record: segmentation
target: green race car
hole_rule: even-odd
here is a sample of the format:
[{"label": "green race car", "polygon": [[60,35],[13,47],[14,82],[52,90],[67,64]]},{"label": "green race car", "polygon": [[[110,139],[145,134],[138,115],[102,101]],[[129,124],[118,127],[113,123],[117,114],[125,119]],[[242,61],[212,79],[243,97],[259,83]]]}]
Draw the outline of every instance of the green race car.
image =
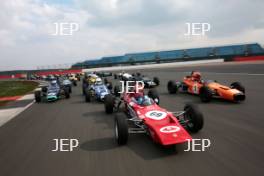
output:
[{"label": "green race car", "polygon": [[46,87],[42,87],[41,90],[39,90],[35,91],[35,101],[39,103],[39,102],[44,101],[53,102],[64,97],[67,99],[71,98],[70,97],[70,92],[68,87],[62,86],[59,85],[56,80],[54,80],[50,82],[50,84]]}]

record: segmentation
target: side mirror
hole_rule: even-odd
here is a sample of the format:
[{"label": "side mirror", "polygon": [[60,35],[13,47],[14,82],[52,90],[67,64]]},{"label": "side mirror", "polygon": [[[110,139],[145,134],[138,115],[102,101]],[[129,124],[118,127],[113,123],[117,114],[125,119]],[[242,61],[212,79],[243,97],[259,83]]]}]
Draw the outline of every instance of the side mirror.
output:
[{"label": "side mirror", "polygon": [[155,98],[154,101],[156,104],[159,104],[159,99],[157,98]]}]

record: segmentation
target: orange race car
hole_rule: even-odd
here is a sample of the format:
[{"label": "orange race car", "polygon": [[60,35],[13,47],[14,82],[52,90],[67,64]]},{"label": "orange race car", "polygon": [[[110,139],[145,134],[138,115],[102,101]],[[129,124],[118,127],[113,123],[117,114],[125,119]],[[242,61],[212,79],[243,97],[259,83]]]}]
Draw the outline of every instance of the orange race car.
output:
[{"label": "orange race car", "polygon": [[232,83],[229,87],[220,84],[215,81],[209,80],[205,81],[201,79],[201,74],[198,72],[194,71],[188,76],[184,77],[183,81],[169,81],[167,85],[168,92],[171,94],[176,94],[178,91],[183,92],[187,92],[193,94],[199,95],[202,102],[210,102],[212,98],[219,98],[235,102],[239,102],[244,101],[246,97],[245,94],[245,88],[240,84],[242,83],[236,82]]}]

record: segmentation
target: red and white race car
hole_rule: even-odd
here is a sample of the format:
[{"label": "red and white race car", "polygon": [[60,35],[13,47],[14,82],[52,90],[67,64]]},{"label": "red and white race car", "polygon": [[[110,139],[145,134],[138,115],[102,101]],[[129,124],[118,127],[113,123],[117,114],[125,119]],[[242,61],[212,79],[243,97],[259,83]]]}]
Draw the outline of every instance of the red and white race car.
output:
[{"label": "red and white race car", "polygon": [[189,104],[185,106],[183,111],[174,112],[170,112],[165,109],[160,107],[157,103],[159,102],[159,97],[157,93],[154,89],[150,89],[147,95],[143,93],[142,95],[137,97],[136,94],[130,93],[123,93],[120,98],[112,95],[108,95],[105,100],[105,112],[109,114],[113,113],[115,111],[117,112],[115,118],[115,136],[118,144],[123,145],[127,143],[128,138],[129,134],[134,133],[145,133],[149,135],[152,139],[155,142],[165,146],[177,144],[186,142],[192,140],[192,138],[188,132],[197,132],[203,128],[203,117],[202,113],[198,110],[196,106]]}]

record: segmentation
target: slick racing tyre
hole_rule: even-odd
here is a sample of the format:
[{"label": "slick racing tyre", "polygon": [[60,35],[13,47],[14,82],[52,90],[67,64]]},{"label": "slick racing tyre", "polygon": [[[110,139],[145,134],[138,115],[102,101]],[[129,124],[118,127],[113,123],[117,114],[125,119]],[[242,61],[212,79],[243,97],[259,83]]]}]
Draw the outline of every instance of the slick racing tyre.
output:
[{"label": "slick racing tyre", "polygon": [[39,91],[37,91],[33,94],[35,94],[35,100],[37,103],[41,102],[41,92]]},{"label": "slick racing tyre", "polygon": [[169,81],[167,85],[168,92],[171,94],[176,94],[178,90],[178,88],[177,84],[173,81]]},{"label": "slick racing tyre", "polygon": [[85,91],[85,101],[87,102],[91,102],[91,95],[89,90],[88,87]]},{"label": "slick racing tyre", "polygon": [[86,82],[85,81],[82,85],[82,92],[84,96],[86,93],[85,91],[87,87],[88,87]]},{"label": "slick racing tyre", "polygon": [[105,96],[105,100],[104,103],[105,107],[105,111],[108,115],[109,114],[113,113],[115,100],[114,101],[114,97],[110,94],[109,94]]},{"label": "slick racing tyre", "polygon": [[148,91],[148,96],[154,100],[156,104],[158,104],[159,106],[160,100],[159,95],[156,89],[152,89]]},{"label": "slick racing tyre", "polygon": [[153,80],[154,83],[158,86],[160,83],[160,81],[158,77],[154,77]]},{"label": "slick racing tyre", "polygon": [[184,113],[184,118],[186,122],[186,129],[190,131],[191,132],[195,133],[202,129],[204,124],[203,116],[202,114],[197,107],[192,104],[186,104],[184,108],[185,114]]},{"label": "slick racing tyre", "polygon": [[244,93],[245,93],[245,87],[239,82],[235,82],[233,83],[229,86],[233,89],[236,89]]},{"label": "slick racing tyre", "polygon": [[74,86],[77,86],[77,81],[74,80],[73,83]]},{"label": "slick racing tyre", "polygon": [[68,99],[70,98],[70,93],[69,88],[65,88],[64,91],[65,98]]},{"label": "slick racing tyre", "polygon": [[125,145],[127,143],[128,139],[128,126],[127,119],[124,113],[117,113],[115,117],[115,127],[114,125],[115,131],[115,137],[118,144],[119,145]]},{"label": "slick racing tyre", "polygon": [[212,92],[211,91],[208,87],[204,86],[202,88],[201,86],[200,93],[200,98],[202,102],[210,102],[212,98]]},{"label": "slick racing tyre", "polygon": [[40,90],[43,90],[41,91],[46,93],[48,89],[46,88],[48,87],[41,87],[43,88]]}]

